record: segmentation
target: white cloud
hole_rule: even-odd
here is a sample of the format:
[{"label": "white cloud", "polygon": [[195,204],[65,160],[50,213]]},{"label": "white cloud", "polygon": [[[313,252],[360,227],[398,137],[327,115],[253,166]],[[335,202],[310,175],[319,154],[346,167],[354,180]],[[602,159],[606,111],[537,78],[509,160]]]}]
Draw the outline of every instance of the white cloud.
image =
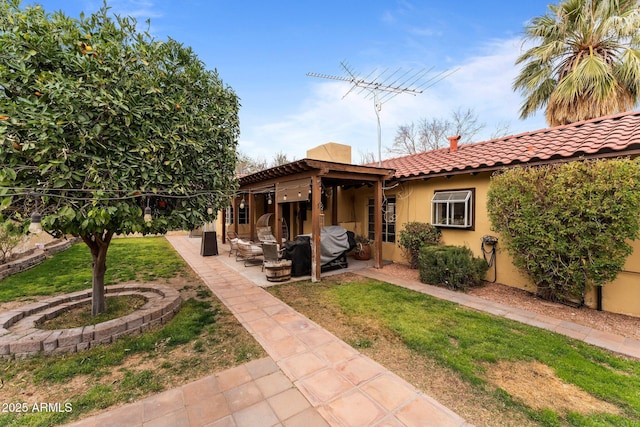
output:
[{"label": "white cloud", "polygon": [[[463,59],[452,68],[459,67],[458,71],[416,96],[401,94],[384,103],[380,112],[383,148],[392,144],[398,126],[424,118],[449,118],[452,111],[460,107],[473,109],[481,121],[487,124],[483,134],[478,136],[479,140],[488,139],[495,130],[496,125],[508,122],[512,133],[519,133],[538,129],[546,126],[542,113],[526,121],[518,120],[521,97],[512,90],[512,83],[519,70],[514,64],[521,51],[522,39],[492,40],[475,56]],[[301,103],[297,112],[290,112],[280,120],[248,130],[241,139],[241,150],[253,157],[273,158],[274,154],[280,151],[287,153],[290,158],[303,158],[309,149],[329,141],[352,145],[353,162],[360,162],[360,152],[371,152],[377,154],[377,123],[372,100],[365,97],[366,93],[355,91],[341,99],[350,87],[348,83],[330,82],[321,82],[312,84],[312,93]]]}]

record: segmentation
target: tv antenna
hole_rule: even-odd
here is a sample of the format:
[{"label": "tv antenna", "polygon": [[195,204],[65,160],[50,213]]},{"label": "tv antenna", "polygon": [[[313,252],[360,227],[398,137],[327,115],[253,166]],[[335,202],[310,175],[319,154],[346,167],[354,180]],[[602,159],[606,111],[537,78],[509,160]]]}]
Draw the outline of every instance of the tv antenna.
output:
[{"label": "tv antenna", "polygon": [[416,96],[458,70],[444,71],[424,81],[423,80],[433,67],[415,72],[411,70],[403,71],[399,68],[391,72],[388,67],[380,72],[376,69],[363,78],[360,78],[350,65],[344,60],[340,64],[347,76],[337,76],[315,73],[307,73],[307,76],[343,81],[351,83],[351,88],[343,95],[342,100],[350,93],[357,90],[357,94],[365,92],[365,99],[373,99],[377,122],[378,152],[378,166],[381,167],[381,136],[380,113],[383,104],[399,94],[410,94]]}]

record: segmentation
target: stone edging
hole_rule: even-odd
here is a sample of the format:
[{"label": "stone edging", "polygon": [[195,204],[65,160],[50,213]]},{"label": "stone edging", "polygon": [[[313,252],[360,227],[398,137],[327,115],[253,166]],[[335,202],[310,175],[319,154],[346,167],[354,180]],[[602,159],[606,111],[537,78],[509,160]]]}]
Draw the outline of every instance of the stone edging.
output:
[{"label": "stone edging", "polygon": [[91,303],[92,290],[85,290],[58,296],[0,313],[0,359],[25,358],[41,353],[49,354],[72,353],[88,349],[97,345],[110,343],[122,336],[139,334],[157,326],[167,323],[180,308],[181,299],[178,291],[167,286],[155,284],[122,284],[105,287],[106,296],[140,295],[147,301],[141,308],[126,316],[93,325],[61,330],[44,330],[37,327],[37,322],[52,319],[68,308]]},{"label": "stone edging", "polygon": [[39,248],[34,248],[20,254],[19,258],[0,265],[0,280],[11,275],[27,270],[43,262],[46,258],[70,248],[72,244],[79,240],[75,238],[70,240],[57,240],[46,244]]}]

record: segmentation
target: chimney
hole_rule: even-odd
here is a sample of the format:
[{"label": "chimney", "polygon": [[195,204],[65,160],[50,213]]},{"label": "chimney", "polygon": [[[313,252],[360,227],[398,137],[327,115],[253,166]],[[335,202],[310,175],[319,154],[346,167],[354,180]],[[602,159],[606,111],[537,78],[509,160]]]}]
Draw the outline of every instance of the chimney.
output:
[{"label": "chimney", "polygon": [[457,151],[458,147],[458,141],[459,141],[461,137],[460,135],[455,135],[457,136],[451,136],[447,138],[449,140],[450,144],[450,153]]}]

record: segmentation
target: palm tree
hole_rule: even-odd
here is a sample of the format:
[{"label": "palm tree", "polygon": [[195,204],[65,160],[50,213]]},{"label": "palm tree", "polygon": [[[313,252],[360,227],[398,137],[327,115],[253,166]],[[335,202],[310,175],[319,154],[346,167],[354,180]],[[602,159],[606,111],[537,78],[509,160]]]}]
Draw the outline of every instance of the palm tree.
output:
[{"label": "palm tree", "polygon": [[533,19],[526,29],[527,40],[540,43],[528,50],[518,58],[516,64],[524,64],[513,85],[514,90],[519,90],[526,98],[520,110],[521,118],[526,118],[546,106],[546,120],[551,127],[630,110],[638,103],[640,92],[640,3],[636,0],[566,0],[557,5],[549,5],[551,13]]}]

